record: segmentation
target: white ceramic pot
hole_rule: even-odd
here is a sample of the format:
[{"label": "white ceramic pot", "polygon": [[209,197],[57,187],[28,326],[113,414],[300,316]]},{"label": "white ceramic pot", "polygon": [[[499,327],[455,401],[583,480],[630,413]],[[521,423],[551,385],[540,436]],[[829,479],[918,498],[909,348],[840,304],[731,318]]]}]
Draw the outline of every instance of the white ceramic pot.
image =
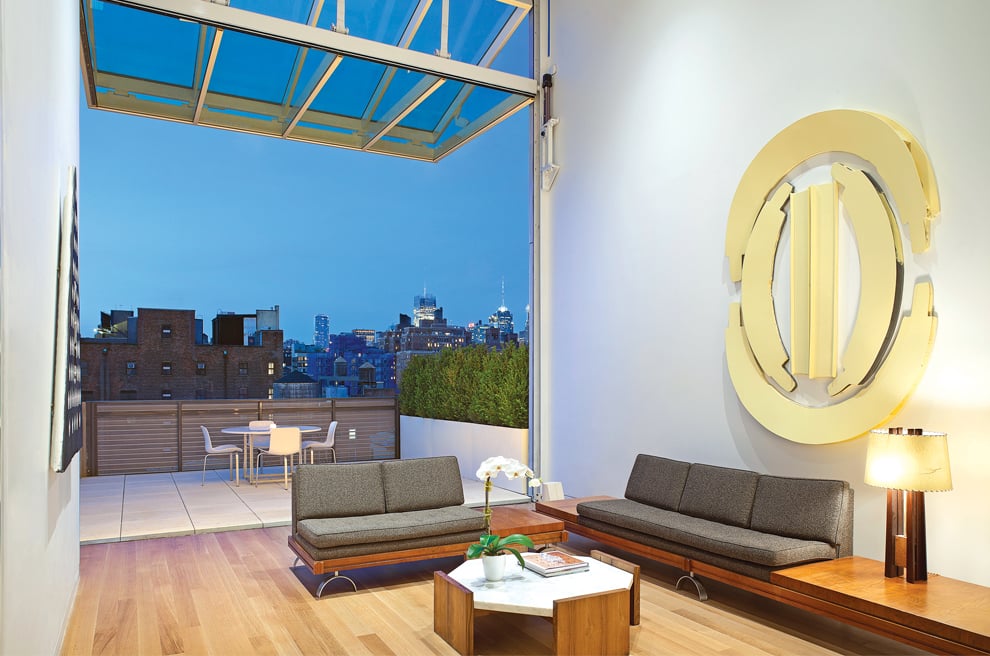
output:
[{"label": "white ceramic pot", "polygon": [[483,555],[482,560],[485,577],[488,581],[499,581],[503,579],[506,559],[503,555],[492,556]]}]

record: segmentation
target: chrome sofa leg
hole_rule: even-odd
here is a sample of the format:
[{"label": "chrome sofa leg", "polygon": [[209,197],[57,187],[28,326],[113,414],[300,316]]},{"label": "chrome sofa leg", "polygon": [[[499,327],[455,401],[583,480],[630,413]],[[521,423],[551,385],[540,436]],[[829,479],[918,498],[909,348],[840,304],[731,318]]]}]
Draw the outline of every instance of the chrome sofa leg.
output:
[{"label": "chrome sofa leg", "polygon": [[333,575],[321,582],[316,592],[316,597],[320,598],[325,587],[331,582],[338,579],[344,579],[351,583],[355,592],[357,591],[356,583],[349,577],[339,574],[339,571],[335,571]]},{"label": "chrome sofa leg", "polygon": [[680,589],[682,582],[688,581],[694,585],[700,601],[708,601],[708,594],[702,583],[696,578],[693,572],[689,572],[689,573],[680,577],[676,582],[675,589]]}]

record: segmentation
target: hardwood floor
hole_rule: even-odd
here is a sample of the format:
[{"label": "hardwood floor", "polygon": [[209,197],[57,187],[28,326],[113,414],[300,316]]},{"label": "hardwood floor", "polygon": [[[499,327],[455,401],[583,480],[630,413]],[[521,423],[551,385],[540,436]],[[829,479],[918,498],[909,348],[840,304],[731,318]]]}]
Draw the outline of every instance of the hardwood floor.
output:
[{"label": "hardwood floor", "polygon": [[[345,582],[331,584],[320,600],[312,596],[320,580],[301,568],[291,568],[294,558],[287,545],[288,526],[82,546],[80,582],[73,613],[63,643],[62,654],[400,654],[456,654],[433,630],[433,569],[451,570],[460,561],[459,557],[346,572],[359,583],[357,593]],[[707,584],[713,599],[703,604],[685,591],[673,591],[676,571],[641,559],[630,558],[642,565],[641,626],[631,628],[631,654],[772,654],[917,654],[921,652],[856,629],[717,584]],[[476,653],[498,655],[545,654],[551,652],[551,624],[537,617],[491,615],[476,620]],[[580,554],[598,545],[575,536],[568,546]]]}]

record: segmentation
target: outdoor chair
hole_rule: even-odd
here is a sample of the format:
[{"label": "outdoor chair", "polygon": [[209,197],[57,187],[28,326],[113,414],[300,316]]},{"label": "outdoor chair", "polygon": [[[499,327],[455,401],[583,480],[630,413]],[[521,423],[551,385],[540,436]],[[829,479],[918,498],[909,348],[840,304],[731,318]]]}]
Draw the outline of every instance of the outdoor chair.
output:
[{"label": "outdoor chair", "polygon": [[[275,422],[270,420],[253,420],[248,423],[249,428],[256,429],[269,429],[273,426],[275,426]],[[254,437],[253,442],[255,448],[268,448],[270,436],[263,436],[259,435]]]},{"label": "outdoor chair", "polygon": [[336,463],[336,456],[334,447],[335,439],[335,433],[338,422],[333,420],[329,425],[327,433],[326,439],[322,441],[316,440],[302,442],[302,451],[309,450],[310,458],[310,464],[314,464],[314,452],[317,450],[329,450],[332,457],[332,462]]},{"label": "outdoor chair", "polygon": [[288,482],[289,470],[292,464],[292,457],[296,454],[300,454],[301,460],[301,430],[297,427],[289,427],[281,428],[277,427],[272,429],[269,448],[259,448],[258,461],[259,475],[255,477],[255,486],[257,486],[263,467],[263,457],[266,455],[281,456],[283,461],[284,487],[288,490]]},{"label": "outdoor chair", "polygon": [[205,426],[201,426],[204,438],[205,452],[201,487],[205,484],[205,475],[207,459],[212,455],[228,455],[232,481],[236,478],[236,485],[239,486],[239,456],[243,448],[229,444],[214,446],[209,431]]}]

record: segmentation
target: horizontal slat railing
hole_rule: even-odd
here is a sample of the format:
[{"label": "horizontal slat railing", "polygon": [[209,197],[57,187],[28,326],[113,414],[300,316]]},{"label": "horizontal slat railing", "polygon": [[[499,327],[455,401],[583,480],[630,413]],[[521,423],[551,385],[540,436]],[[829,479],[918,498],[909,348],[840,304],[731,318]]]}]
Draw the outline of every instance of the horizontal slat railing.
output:
[{"label": "horizontal slat railing", "polygon": [[[307,434],[303,439],[322,440],[331,421],[338,421],[335,450],[338,462],[399,458],[397,401],[393,398],[370,398],[366,399],[320,399],[176,401],[100,401],[84,403],[84,444],[82,458],[84,476],[112,475],[197,470],[202,468],[205,449],[201,426],[207,426],[214,444],[242,444],[242,436],[222,434],[222,428],[247,424],[251,420],[270,419],[281,425],[315,425],[321,428],[320,432]],[[207,468],[227,468],[226,458],[210,458]],[[324,461],[329,459],[329,452],[317,451],[317,458]]]}]

